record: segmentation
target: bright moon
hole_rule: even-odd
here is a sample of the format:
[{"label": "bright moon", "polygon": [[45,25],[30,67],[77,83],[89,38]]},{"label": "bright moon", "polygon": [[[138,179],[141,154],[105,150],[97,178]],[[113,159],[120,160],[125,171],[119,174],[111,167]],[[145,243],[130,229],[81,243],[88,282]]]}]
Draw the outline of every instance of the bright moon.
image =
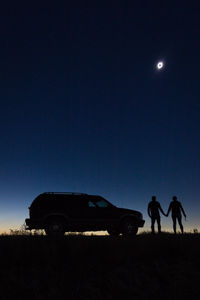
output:
[{"label": "bright moon", "polygon": [[158,62],[157,66],[157,70],[158,68],[159,70],[163,68],[163,62]]}]

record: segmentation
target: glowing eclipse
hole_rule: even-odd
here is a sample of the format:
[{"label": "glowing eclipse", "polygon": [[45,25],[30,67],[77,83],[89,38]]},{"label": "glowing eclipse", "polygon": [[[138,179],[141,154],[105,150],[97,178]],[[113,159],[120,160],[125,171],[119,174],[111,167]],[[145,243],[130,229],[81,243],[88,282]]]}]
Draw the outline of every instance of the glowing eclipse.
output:
[{"label": "glowing eclipse", "polygon": [[163,68],[163,62],[158,62],[157,65],[157,69],[159,70]]}]

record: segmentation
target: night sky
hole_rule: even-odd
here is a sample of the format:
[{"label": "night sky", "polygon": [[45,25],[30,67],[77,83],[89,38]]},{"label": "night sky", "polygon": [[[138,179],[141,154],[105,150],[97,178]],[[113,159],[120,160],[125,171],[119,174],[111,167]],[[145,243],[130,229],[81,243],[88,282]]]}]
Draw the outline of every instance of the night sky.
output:
[{"label": "night sky", "polygon": [[[0,22],[0,103],[0,231],[20,227],[28,215],[28,206],[39,193],[50,191],[70,191],[101,195],[117,206],[135,209],[142,212],[146,221],[145,230],[150,230],[150,220],[147,214],[147,207],[152,195],[156,195],[165,212],[174,194],[182,203],[189,220],[183,224],[188,231],[199,228],[200,206],[200,90],[199,86],[200,78],[200,8],[187,1],[187,5],[182,2],[173,1],[172,5],[160,3],[138,1],[73,1],[72,5],[60,6],[55,2],[53,7],[12,7],[6,12],[1,11]],[[162,217],[163,230],[172,229],[171,217]],[[156,64],[160,61],[164,61],[164,69],[156,70]]]}]

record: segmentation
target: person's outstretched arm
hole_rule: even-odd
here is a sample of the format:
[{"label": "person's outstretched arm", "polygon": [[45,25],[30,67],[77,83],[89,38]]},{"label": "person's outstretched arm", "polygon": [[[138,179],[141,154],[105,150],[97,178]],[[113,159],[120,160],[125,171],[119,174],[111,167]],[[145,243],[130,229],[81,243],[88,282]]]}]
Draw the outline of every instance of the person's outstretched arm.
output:
[{"label": "person's outstretched arm", "polygon": [[185,218],[186,218],[186,215],[184,210],[181,204],[180,203],[180,208]]},{"label": "person's outstretched arm", "polygon": [[171,210],[171,203],[170,203],[166,216],[168,216]]},{"label": "person's outstretched arm", "polygon": [[166,215],[161,207],[160,203],[159,205],[159,208],[161,212],[165,217]]},{"label": "person's outstretched arm", "polygon": [[147,209],[149,217],[151,218],[151,214],[150,205],[148,203],[148,211]]}]

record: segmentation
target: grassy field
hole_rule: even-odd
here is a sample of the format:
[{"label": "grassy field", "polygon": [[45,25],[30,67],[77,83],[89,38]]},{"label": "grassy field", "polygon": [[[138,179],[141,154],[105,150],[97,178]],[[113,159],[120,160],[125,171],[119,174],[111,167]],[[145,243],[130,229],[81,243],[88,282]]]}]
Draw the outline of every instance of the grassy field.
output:
[{"label": "grassy field", "polygon": [[164,234],[152,236],[151,234],[141,234],[132,239],[123,237],[113,238],[106,236],[67,236],[59,240],[53,240],[43,236],[0,236],[0,283],[1,289],[0,294],[1,300],[14,299],[38,300],[61,299],[100,299],[104,300],[111,299],[144,299],[148,300],[165,299],[169,300],[184,299],[200,299],[200,234],[175,235],[171,234]]}]

